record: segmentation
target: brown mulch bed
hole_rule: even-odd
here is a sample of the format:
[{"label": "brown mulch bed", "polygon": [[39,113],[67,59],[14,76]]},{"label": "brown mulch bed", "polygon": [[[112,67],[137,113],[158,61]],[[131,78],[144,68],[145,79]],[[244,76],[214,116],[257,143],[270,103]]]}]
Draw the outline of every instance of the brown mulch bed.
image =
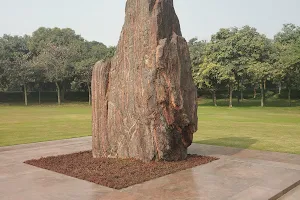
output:
[{"label": "brown mulch bed", "polygon": [[153,179],[197,166],[209,163],[217,159],[217,158],[194,155],[189,155],[187,159],[183,161],[171,162],[152,162],[146,163],[132,159],[115,159],[107,158],[93,159],[91,151],[86,151],[72,154],[56,156],[43,158],[36,160],[25,161],[26,164],[53,171],[73,177],[80,179],[89,181],[97,184],[116,189],[121,189]]}]

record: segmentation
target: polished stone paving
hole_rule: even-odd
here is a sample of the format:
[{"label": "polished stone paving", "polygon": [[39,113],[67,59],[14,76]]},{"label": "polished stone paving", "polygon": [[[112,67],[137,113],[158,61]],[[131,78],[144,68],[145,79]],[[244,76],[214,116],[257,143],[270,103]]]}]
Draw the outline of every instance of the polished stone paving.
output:
[{"label": "polished stone paving", "polygon": [[281,198],[279,199],[282,200],[299,200],[300,198],[300,186],[299,186],[295,188],[286,194]]},{"label": "polished stone paving", "polygon": [[[207,145],[193,144],[189,149],[189,153],[194,153],[211,156],[215,156],[220,158],[220,160],[201,166],[179,172],[124,189],[119,191],[53,172],[23,164],[25,160],[42,157],[72,153],[91,149],[91,137],[81,138],[7,147],[0,147],[0,200],[33,200],[37,199],[54,200],[65,200],[72,199],[87,200],[116,199],[121,200],[148,199],[163,200],[167,199],[184,200],[192,200],[196,199],[207,200],[262,200],[271,199],[290,200],[299,199],[300,191],[299,186],[293,190],[291,186],[296,187],[300,182],[300,156],[298,155],[232,148]],[[282,196],[288,187],[290,191],[286,195]]]}]

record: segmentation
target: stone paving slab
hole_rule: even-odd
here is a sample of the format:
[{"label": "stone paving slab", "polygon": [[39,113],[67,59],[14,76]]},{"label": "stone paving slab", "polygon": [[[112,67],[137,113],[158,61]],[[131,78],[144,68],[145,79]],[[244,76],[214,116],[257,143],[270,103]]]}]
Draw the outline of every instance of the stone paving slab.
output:
[{"label": "stone paving slab", "polygon": [[297,186],[299,187],[293,189],[293,190],[289,192],[281,198],[279,199],[282,200],[299,200],[300,198],[300,186]]},{"label": "stone paving slab", "polygon": [[110,193],[102,199],[137,199],[141,198],[146,199],[213,199],[219,200],[226,199],[246,199],[265,200],[273,197],[292,184],[300,180],[300,171],[297,170],[263,165],[240,160],[239,161],[228,158],[224,158],[206,165],[197,167],[157,179],[149,181],[143,184],[134,186],[126,189],[120,192]]},{"label": "stone paving slab", "polygon": [[41,142],[25,144],[16,145],[10,146],[0,147],[0,152],[15,150],[22,149],[26,149],[31,148],[29,149],[40,148],[41,146],[45,147],[58,146],[65,146],[77,144],[82,144],[91,142],[91,137],[78,137],[80,138],[75,138],[60,140],[49,141],[45,142]]},{"label": "stone paving slab", "polygon": [[[188,152],[211,156],[215,156],[220,158],[220,160],[207,164],[156,179],[124,189],[119,191],[67,176],[46,170],[23,164],[25,160],[42,157],[72,153],[91,149],[91,137],[84,137],[86,138],[73,139],[0,148],[0,199],[5,200],[10,199],[15,200],[30,199],[53,199],[58,200],[77,199],[84,200],[117,199],[121,200],[130,199],[178,199],[182,200],[189,199],[214,200],[231,199],[236,200],[240,199],[245,200],[249,199],[260,200],[265,200],[273,197],[300,180],[300,156],[296,155],[250,150],[246,150],[234,148],[205,145],[193,144]],[[294,190],[289,193],[292,196],[286,196],[280,200],[292,200],[295,195],[299,195],[299,190]]]},{"label": "stone paving slab", "polygon": [[78,199],[85,199],[89,200],[100,199],[105,194],[115,190],[85,181],[35,167],[22,163],[29,159],[56,155],[67,154],[91,149],[91,137],[86,137],[84,138],[47,142],[24,145],[20,145],[8,147],[0,147],[0,200],[41,200]]},{"label": "stone paving slab", "polygon": [[213,156],[229,156],[237,158],[248,159],[246,158],[253,159],[254,159],[266,161],[273,161],[281,163],[286,163],[291,164],[300,165],[300,155],[283,153],[254,150],[235,148],[229,147],[225,147],[200,144],[202,145],[194,144],[189,148],[189,152],[194,153],[201,152],[202,155]]}]

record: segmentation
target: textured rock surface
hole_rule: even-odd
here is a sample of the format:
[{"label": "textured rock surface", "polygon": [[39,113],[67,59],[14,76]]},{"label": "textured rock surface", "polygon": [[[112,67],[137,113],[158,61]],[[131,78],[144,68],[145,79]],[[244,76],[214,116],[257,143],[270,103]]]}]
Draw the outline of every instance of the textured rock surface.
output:
[{"label": "textured rock surface", "polygon": [[193,134],[197,129],[197,118],[196,89],[192,79],[190,58],[187,43],[181,35],[180,25],[173,6],[173,0],[127,0],[125,23],[123,27],[115,56],[111,60],[104,62],[99,62],[94,66],[92,83],[93,97],[93,157],[102,157],[135,158],[145,161],[156,160],[178,160],[185,159],[187,155],[187,148],[192,142]]}]

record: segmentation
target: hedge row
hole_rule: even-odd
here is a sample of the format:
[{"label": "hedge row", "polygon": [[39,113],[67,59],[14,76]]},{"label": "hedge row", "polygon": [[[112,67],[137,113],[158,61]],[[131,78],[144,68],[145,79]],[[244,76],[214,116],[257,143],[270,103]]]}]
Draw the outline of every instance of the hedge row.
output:
[{"label": "hedge row", "polygon": [[[265,91],[266,98],[275,97],[282,99],[288,99],[288,90],[285,89],[281,90],[281,94],[279,96],[278,92],[278,89],[270,89]],[[229,97],[229,95],[228,90],[220,90],[216,92],[216,94],[218,99],[224,99]],[[243,90],[243,95],[244,99],[250,99],[254,97],[254,90],[245,90],[244,92]],[[211,98],[212,96],[212,94],[208,91],[199,90],[198,92],[198,96],[204,97],[207,98]],[[291,98],[294,99],[300,99],[300,90],[292,90],[291,93]],[[236,98],[239,96],[241,96],[241,92],[235,91],[233,93],[233,97]],[[256,96],[257,98],[260,97],[260,89],[256,90]]]},{"label": "hedge row", "polygon": [[[23,93],[21,92],[0,92],[0,103],[16,103],[23,102],[24,98]],[[88,102],[88,92],[66,92],[65,95],[65,101]],[[55,92],[41,92],[40,95],[42,104],[43,103],[47,103],[56,102],[57,100],[57,93]],[[266,97],[268,98],[273,96],[277,96],[278,98],[287,99],[288,97],[288,91],[286,90],[282,90],[280,95],[276,95],[279,93],[278,92],[275,88],[275,90],[267,90],[266,93]],[[39,101],[39,92],[29,92],[28,97],[28,102],[31,103],[38,103]],[[228,98],[228,91],[226,90],[219,90],[221,91],[217,91],[217,98],[220,99]],[[253,98],[254,92],[253,90],[246,90],[242,92],[245,99],[249,99]],[[212,96],[210,92],[209,91],[205,91],[199,90],[198,92],[198,96],[206,97],[207,98],[211,98]],[[294,99],[300,99],[300,90],[292,90],[291,94],[291,98]],[[239,96],[240,92],[235,91],[233,94],[234,99],[235,98]],[[257,98],[260,97],[260,90],[257,90]]]},{"label": "hedge row", "polygon": [[[0,92],[0,102],[3,103],[14,103],[23,102],[24,100],[24,94],[21,92]],[[66,92],[65,95],[65,101],[67,101],[88,102],[88,92]],[[40,93],[41,101],[42,103],[46,103],[57,102],[57,93],[55,92],[42,92]],[[39,92],[29,92],[28,97],[28,102],[31,103],[38,103],[39,101]]]}]

